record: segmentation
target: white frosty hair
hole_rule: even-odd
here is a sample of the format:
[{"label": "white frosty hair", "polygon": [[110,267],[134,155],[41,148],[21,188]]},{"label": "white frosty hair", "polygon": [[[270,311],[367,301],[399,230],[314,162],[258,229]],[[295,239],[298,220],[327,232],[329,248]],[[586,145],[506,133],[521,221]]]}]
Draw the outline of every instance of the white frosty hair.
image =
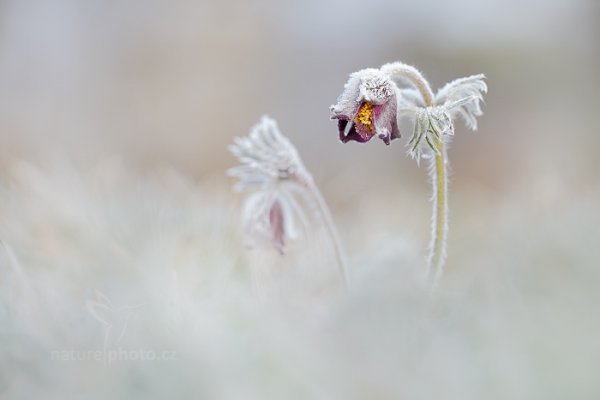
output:
[{"label": "white frosty hair", "polygon": [[[301,227],[308,226],[308,221],[298,199],[306,199],[305,183],[310,179],[296,149],[288,139],[281,134],[275,121],[264,115],[259,123],[252,128],[250,134],[246,137],[235,139],[234,144],[229,146],[230,151],[237,157],[242,165],[229,169],[229,174],[240,179],[234,188],[239,191],[253,190],[244,203],[242,215],[242,227],[247,236],[247,243],[252,246],[262,239],[269,238],[281,252],[286,239],[296,239],[301,236]],[[273,212],[278,214],[278,222],[273,221]]]},{"label": "white frosty hair", "polygon": [[435,104],[445,107],[453,117],[459,115],[463,118],[468,128],[475,130],[477,129],[477,122],[476,118],[483,114],[479,103],[483,100],[483,94],[487,92],[487,85],[484,80],[486,75],[480,74],[457,79],[447,84],[438,91],[435,96]]},{"label": "white frosty hair", "polygon": [[454,135],[454,127],[453,120],[458,116],[462,117],[467,127],[472,130],[477,130],[477,118],[483,114],[480,104],[483,100],[483,94],[487,92],[487,86],[484,74],[480,74],[454,80],[438,90],[434,98],[433,107],[425,107],[422,97],[416,89],[399,89],[399,115],[406,116],[413,120],[414,126],[413,133],[408,143],[409,155],[418,161],[423,155],[423,149],[429,149],[435,153],[437,149],[433,146],[434,136],[446,142]]},{"label": "white frosty hair", "polygon": [[229,146],[229,150],[235,155],[242,164],[229,170],[229,174],[241,180],[235,185],[236,190],[242,190],[273,185],[289,178],[293,179],[302,174],[305,169],[296,149],[288,139],[282,135],[275,121],[267,116],[263,116],[258,124],[253,127],[247,137],[234,139],[234,144]]}]

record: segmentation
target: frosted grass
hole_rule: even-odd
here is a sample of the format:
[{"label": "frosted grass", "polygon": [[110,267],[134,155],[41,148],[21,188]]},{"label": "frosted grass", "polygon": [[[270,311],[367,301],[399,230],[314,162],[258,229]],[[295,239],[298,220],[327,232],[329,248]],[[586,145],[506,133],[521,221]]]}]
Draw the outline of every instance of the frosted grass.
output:
[{"label": "frosted grass", "polygon": [[[454,256],[444,282],[435,297],[420,283],[421,263],[420,246],[428,234],[416,235],[409,222],[403,231],[383,210],[391,206],[387,198],[374,196],[336,213],[351,257],[350,273],[357,278],[351,291],[328,293],[311,285],[311,271],[336,262],[329,246],[320,246],[323,232],[315,231],[282,258],[276,251],[248,254],[238,231],[239,204],[233,201],[226,181],[199,181],[168,169],[142,174],[111,160],[89,171],[79,172],[68,166],[43,167],[25,163],[13,163],[0,179],[0,391],[6,399],[29,398],[59,399],[102,398],[332,399],[395,398],[527,399],[594,398],[600,393],[596,369],[600,353],[597,337],[600,321],[595,305],[599,303],[598,232],[597,191],[583,192],[564,201],[546,202],[542,208],[524,187],[495,202],[455,189]],[[86,302],[95,299],[99,290],[116,308],[138,305],[120,341],[107,349],[130,352],[116,360],[94,359],[85,352],[103,350],[104,326],[86,309]],[[254,294],[248,269],[259,257],[261,264],[279,266],[283,290],[266,297]],[[427,203],[420,208],[403,211],[407,223],[414,213],[414,226],[428,213]],[[157,360],[130,359],[142,351],[175,356]],[[403,195],[420,198],[423,194],[403,189]],[[484,225],[489,235],[476,235]]]}]

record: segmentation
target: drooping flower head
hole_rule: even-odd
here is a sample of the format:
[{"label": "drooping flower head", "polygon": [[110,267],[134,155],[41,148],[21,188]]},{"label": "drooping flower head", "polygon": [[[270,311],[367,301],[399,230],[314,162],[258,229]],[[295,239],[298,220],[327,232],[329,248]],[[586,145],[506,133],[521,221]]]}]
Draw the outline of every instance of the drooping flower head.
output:
[{"label": "drooping flower head", "polygon": [[[477,126],[476,118],[482,114],[480,103],[487,88],[484,75],[476,75],[456,80],[446,85],[434,95],[427,83],[415,68],[401,63],[384,64],[380,69],[368,68],[351,74],[336,104],[330,107],[331,119],[338,119],[339,139],[344,143],[350,141],[367,142],[376,135],[387,144],[401,136],[398,127],[398,119],[400,115],[407,116],[413,120],[414,132],[408,144],[410,155],[419,160],[423,151],[437,151],[433,143],[437,140],[448,141],[453,134],[453,119],[457,116],[461,116],[469,128],[475,130]],[[413,84],[417,88],[399,88],[393,79],[399,79]]]},{"label": "drooping flower head", "polygon": [[[344,143],[353,140],[365,143],[377,134],[388,146],[392,140],[401,137],[398,128],[398,115],[407,116],[413,124],[413,134],[408,142],[409,154],[418,162],[422,156],[431,160],[430,177],[433,184],[433,202],[432,231],[428,261],[428,276],[432,273],[434,284],[438,281],[445,261],[448,226],[447,219],[447,160],[446,145],[454,134],[454,117],[461,116],[469,129],[476,130],[477,126],[476,118],[482,114],[480,104],[487,89],[484,75],[476,75],[456,80],[448,84],[434,94],[428,81],[415,67],[399,62],[384,64],[380,69],[368,68],[351,74],[337,103],[330,108],[332,119],[338,119],[339,139]],[[413,87],[400,89],[392,79],[404,81]]]},{"label": "drooping flower head", "polygon": [[397,120],[397,88],[390,78],[377,69],[369,68],[351,74],[350,77],[336,103],[330,107],[331,119],[338,119],[339,139],[345,143],[352,140],[363,143],[377,136],[389,145],[391,141],[400,137]]},{"label": "drooping flower head", "polygon": [[300,237],[300,227],[309,224],[297,199],[306,197],[306,184],[311,178],[304,166],[297,151],[290,141],[281,134],[275,121],[264,116],[247,137],[236,138],[234,144],[228,148],[239,159],[241,165],[230,169],[228,174],[240,178],[234,189],[241,191],[253,191],[245,200],[242,216],[242,224],[247,237],[247,242],[252,245],[265,237],[280,253],[284,253],[287,241]]},{"label": "drooping flower head", "polygon": [[[321,221],[331,239],[341,279],[346,285],[345,259],[339,237],[330,211],[312,176],[303,163],[294,145],[279,130],[275,121],[265,116],[251,131],[247,137],[236,138],[233,145],[229,146],[230,151],[237,157],[242,165],[229,169],[229,174],[239,178],[239,182],[233,187],[239,191],[251,191],[244,204],[242,214],[242,225],[246,235],[247,243],[252,246],[266,239],[281,255],[286,252],[288,243],[302,236],[308,229],[311,222]],[[307,218],[303,208],[309,208],[311,218]]]}]

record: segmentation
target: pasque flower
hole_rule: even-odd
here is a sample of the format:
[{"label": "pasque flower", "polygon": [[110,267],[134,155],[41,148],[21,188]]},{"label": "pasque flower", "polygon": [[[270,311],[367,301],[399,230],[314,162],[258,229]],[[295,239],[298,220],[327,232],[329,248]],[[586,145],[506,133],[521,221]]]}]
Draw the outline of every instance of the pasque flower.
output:
[{"label": "pasque flower", "polygon": [[339,139],[345,143],[352,140],[359,142],[366,142],[376,136],[389,145],[391,141],[400,137],[397,119],[397,88],[390,78],[384,74],[380,70],[369,68],[351,74],[336,104],[331,106],[331,119],[338,119]]},{"label": "pasque flower", "polygon": [[235,139],[235,143],[228,148],[237,156],[242,165],[230,169],[229,174],[239,178],[239,182],[234,186],[237,191],[252,191],[245,201],[242,217],[243,228],[251,242],[262,237],[269,239],[281,254],[285,251],[286,242],[297,239],[300,235],[300,226],[307,226],[307,218],[296,198],[305,196],[305,186],[309,176],[295,148],[288,139],[281,134],[274,120],[264,116],[247,137]]},{"label": "pasque flower", "polygon": [[234,189],[251,192],[244,204],[242,215],[242,226],[251,244],[261,238],[266,238],[281,254],[285,253],[288,242],[299,238],[301,230],[309,225],[309,220],[305,214],[303,205],[316,206],[318,219],[323,223],[332,241],[342,280],[346,282],[345,267],[345,259],[331,213],[326,204],[311,175],[304,165],[295,147],[279,130],[275,121],[264,116],[247,137],[237,138],[229,148],[242,164],[230,169],[229,174],[240,179]]},{"label": "pasque flower", "polygon": [[[482,115],[480,103],[487,88],[484,75],[476,75],[456,80],[444,86],[434,95],[428,82],[416,68],[399,62],[384,64],[380,69],[367,68],[351,74],[336,104],[331,106],[331,119],[338,119],[339,139],[344,143],[351,141],[366,142],[378,135],[388,146],[392,140],[400,138],[398,127],[398,116],[408,115],[412,120],[414,128],[412,136],[408,142],[409,154],[418,162],[424,153],[432,161],[430,174],[433,185],[433,206],[432,231],[428,259],[428,274],[436,283],[441,275],[445,260],[448,225],[447,188],[447,164],[446,145],[454,133],[454,117],[461,116],[469,129],[476,130],[477,126],[476,117]],[[394,79],[402,80],[410,84],[412,88],[399,88]]]},{"label": "pasque flower", "polygon": [[[415,157],[420,157],[420,148],[414,144],[421,144],[421,140],[435,151],[431,135],[453,135],[453,127],[452,118],[460,115],[470,129],[476,130],[477,124],[476,117],[482,115],[480,101],[487,88],[482,74],[458,79],[444,86],[434,96],[428,84],[415,68],[402,64],[400,69],[398,62],[383,65],[380,69],[368,68],[352,73],[336,103],[330,107],[331,119],[338,119],[339,138],[342,142],[355,141],[363,143],[377,136],[389,145],[391,141],[401,137],[398,125],[398,116],[412,113],[415,129],[409,143],[411,149],[410,154]],[[398,87],[392,78],[398,78],[415,83],[419,90]],[[431,104],[427,105],[422,91],[430,91]]]}]

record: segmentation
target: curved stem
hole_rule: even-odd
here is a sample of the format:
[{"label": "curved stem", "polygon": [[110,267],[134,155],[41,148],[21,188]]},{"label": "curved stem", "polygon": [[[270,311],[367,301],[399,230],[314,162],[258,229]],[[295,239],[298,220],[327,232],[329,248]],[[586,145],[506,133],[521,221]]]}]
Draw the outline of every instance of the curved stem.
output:
[{"label": "curved stem", "polygon": [[[438,151],[432,159],[430,171],[433,189],[433,195],[432,199],[433,207],[431,236],[427,261],[427,278],[432,280],[434,287],[441,277],[446,256],[446,247],[448,231],[447,175],[447,157],[444,142],[439,138],[434,136],[434,146]],[[434,95],[428,82],[416,68],[398,62],[383,65],[380,70],[392,77],[404,78],[412,83],[420,92],[426,107],[433,107]]]},{"label": "curved stem", "polygon": [[417,69],[409,65],[398,62],[386,64],[381,67],[381,71],[393,78],[396,77],[405,79],[412,83],[419,91],[423,98],[424,103],[428,108],[433,106],[434,97],[432,89],[427,81]]},{"label": "curved stem", "polygon": [[346,264],[344,252],[341,243],[331,212],[325,200],[320,191],[312,179],[308,179],[306,184],[316,201],[319,211],[323,217],[325,226],[333,245],[336,259],[341,277],[343,281],[344,287],[348,288],[348,281],[346,271]]}]

